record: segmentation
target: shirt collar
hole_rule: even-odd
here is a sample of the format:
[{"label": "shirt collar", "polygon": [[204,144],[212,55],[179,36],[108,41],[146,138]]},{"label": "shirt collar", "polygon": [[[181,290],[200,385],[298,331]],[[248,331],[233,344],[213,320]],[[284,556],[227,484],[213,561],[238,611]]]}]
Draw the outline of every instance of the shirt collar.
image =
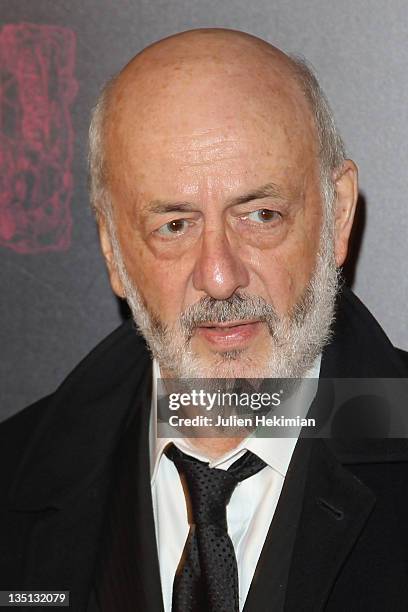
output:
[{"label": "shirt collar", "polygon": [[[252,451],[268,465],[284,477],[285,476],[298,438],[272,438],[256,437],[256,432],[244,440],[235,448],[216,460],[212,460],[201,454],[183,438],[157,438],[157,379],[161,377],[160,367],[156,359],[153,359],[152,377],[153,375],[150,426],[150,452],[151,484],[155,481],[159,464],[165,448],[169,443],[173,443],[181,450],[198,459],[209,463],[210,467],[217,467],[225,470],[247,450]],[[314,379],[314,384],[301,385],[295,396],[301,398],[298,404],[302,409],[302,414],[298,413],[300,417],[305,417],[316,394],[321,363],[321,353],[316,359],[313,365],[304,378]]]}]

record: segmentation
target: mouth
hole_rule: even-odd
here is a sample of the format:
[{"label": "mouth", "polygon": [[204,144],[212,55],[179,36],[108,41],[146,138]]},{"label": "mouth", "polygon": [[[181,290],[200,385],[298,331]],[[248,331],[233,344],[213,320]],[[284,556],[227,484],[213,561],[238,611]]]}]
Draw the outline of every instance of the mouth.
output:
[{"label": "mouth", "polygon": [[202,324],[196,328],[196,335],[205,340],[211,345],[219,350],[221,349],[228,350],[243,348],[251,342],[260,331],[262,327],[262,322],[258,320],[241,320],[239,321],[217,322],[210,322]]}]

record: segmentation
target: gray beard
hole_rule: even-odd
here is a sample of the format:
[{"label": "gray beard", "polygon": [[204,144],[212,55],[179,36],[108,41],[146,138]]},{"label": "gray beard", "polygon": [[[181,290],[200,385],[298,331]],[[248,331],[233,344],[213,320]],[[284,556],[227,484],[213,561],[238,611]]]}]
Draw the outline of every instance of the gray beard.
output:
[{"label": "gray beard", "polygon": [[[302,378],[311,368],[314,362],[330,339],[334,312],[335,300],[339,284],[339,275],[335,265],[333,229],[330,219],[326,218],[321,232],[320,245],[313,274],[301,297],[291,312],[283,316],[279,315],[273,305],[258,296],[252,296],[240,290],[226,300],[216,300],[207,296],[185,310],[173,325],[166,325],[145,302],[127,273],[113,224],[109,223],[113,251],[116,265],[134,321],[147,342],[153,357],[157,359],[161,369],[168,376],[178,378]],[[269,345],[265,355],[248,355],[247,349],[213,353],[212,359],[204,359],[191,348],[191,339],[197,325],[204,322],[258,319],[265,322],[269,331]]]}]

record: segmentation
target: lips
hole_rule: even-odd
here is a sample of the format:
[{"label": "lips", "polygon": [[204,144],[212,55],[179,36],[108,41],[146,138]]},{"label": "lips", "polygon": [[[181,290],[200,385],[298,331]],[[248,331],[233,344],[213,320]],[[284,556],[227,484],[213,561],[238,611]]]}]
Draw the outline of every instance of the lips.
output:
[{"label": "lips", "polygon": [[226,350],[231,350],[235,348],[244,348],[259,332],[263,323],[259,321],[227,321],[229,322],[217,323],[211,322],[203,324],[197,328],[196,332],[199,337],[205,340],[214,347]]},{"label": "lips", "polygon": [[217,322],[212,322],[204,323],[199,327],[210,328],[229,328],[246,325],[258,322],[257,320],[235,320],[237,321]]}]

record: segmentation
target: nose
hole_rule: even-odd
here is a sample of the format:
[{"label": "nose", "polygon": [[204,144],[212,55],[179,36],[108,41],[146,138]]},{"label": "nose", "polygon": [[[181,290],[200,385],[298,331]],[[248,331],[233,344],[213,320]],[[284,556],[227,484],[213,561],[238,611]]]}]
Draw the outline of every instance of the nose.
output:
[{"label": "nose", "polygon": [[200,249],[194,269],[193,274],[193,285],[196,290],[205,292],[209,296],[219,300],[227,299],[232,296],[237,289],[246,287],[249,283],[249,277],[248,272],[244,264],[239,257],[238,252],[238,245],[230,245],[224,231],[220,230],[205,231],[200,245]]}]

